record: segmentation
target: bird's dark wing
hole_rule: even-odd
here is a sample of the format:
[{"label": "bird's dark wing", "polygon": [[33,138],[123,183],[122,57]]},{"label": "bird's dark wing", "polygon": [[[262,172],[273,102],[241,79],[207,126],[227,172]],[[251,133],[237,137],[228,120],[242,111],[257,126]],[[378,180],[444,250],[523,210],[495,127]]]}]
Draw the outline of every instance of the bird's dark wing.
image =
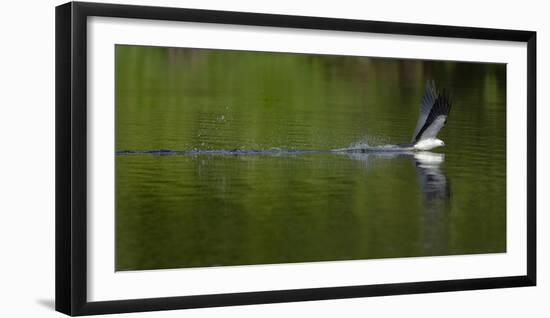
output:
[{"label": "bird's dark wing", "polygon": [[437,92],[434,84],[432,81],[431,85],[428,83],[422,102],[419,118],[412,141],[416,142],[423,139],[435,138],[438,133],[445,124],[451,108],[450,98],[445,92],[441,93]]},{"label": "bird's dark wing", "polygon": [[424,125],[433,105],[434,105],[438,95],[436,90],[434,81],[427,81],[426,84],[424,94],[422,98],[421,105],[416,127],[413,136],[413,142],[414,140],[420,130]]}]

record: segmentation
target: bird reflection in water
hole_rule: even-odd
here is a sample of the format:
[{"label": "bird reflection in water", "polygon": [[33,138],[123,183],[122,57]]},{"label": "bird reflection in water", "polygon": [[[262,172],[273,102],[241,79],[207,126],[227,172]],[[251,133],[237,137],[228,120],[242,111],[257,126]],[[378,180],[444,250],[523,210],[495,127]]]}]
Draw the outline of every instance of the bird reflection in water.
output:
[{"label": "bird reflection in water", "polygon": [[374,159],[385,159],[390,160],[398,158],[409,158],[413,164],[416,171],[418,188],[420,193],[420,202],[423,208],[419,226],[420,237],[418,249],[425,255],[436,255],[449,249],[449,218],[451,193],[450,180],[445,174],[441,167],[445,160],[445,154],[429,152],[424,151],[422,152],[398,152],[394,153],[390,152],[372,153],[350,153],[346,154],[350,159],[362,161],[364,168],[368,168],[368,164],[369,158]]}]

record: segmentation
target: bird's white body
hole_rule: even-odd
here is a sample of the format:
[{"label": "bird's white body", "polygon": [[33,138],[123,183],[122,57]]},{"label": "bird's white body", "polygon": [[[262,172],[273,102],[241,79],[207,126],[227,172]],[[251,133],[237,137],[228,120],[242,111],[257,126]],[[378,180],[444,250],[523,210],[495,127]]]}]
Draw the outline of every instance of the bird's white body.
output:
[{"label": "bird's white body", "polygon": [[420,150],[424,151],[433,149],[437,147],[444,146],[445,144],[442,140],[435,138],[430,138],[428,139],[423,139],[414,144],[413,148],[416,150]]}]

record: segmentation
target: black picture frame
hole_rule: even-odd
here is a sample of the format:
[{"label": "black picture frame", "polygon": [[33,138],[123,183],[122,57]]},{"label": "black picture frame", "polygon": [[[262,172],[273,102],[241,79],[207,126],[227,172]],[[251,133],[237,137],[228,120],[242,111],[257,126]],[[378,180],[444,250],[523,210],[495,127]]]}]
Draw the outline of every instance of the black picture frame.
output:
[{"label": "black picture frame", "polygon": [[[510,30],[357,20],[189,9],[177,8],[71,2],[56,7],[56,223],[56,310],[69,315],[85,315],[207,307],[377,296],[527,286],[536,286],[536,32]],[[527,275],[505,277],[447,280],[436,281],[286,290],[155,298],[88,302],[87,297],[87,112],[87,18],[92,16],[177,21],[328,30],[379,33],[384,34],[410,35],[523,42],[527,44],[527,256]]]}]

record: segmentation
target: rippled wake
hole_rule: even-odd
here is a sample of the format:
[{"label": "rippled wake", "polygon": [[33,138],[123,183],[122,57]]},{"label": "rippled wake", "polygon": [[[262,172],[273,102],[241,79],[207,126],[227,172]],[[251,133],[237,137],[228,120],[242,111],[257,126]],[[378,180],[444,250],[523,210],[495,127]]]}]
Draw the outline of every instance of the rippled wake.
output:
[{"label": "rippled wake", "polygon": [[282,149],[245,149],[223,150],[176,150],[160,149],[158,150],[128,150],[116,151],[116,154],[121,155],[292,155],[316,153],[328,153],[332,151],[328,150],[304,150]]},{"label": "rippled wake", "polygon": [[412,152],[413,149],[398,145],[385,145],[377,146],[359,145],[355,145],[345,148],[322,150],[308,150],[286,149],[275,148],[265,149],[245,149],[223,150],[200,150],[196,149],[190,150],[172,150],[168,149],[146,150],[124,150],[116,151],[116,155],[200,155],[296,155],[307,154],[330,153],[377,153],[398,152],[405,153]]}]

